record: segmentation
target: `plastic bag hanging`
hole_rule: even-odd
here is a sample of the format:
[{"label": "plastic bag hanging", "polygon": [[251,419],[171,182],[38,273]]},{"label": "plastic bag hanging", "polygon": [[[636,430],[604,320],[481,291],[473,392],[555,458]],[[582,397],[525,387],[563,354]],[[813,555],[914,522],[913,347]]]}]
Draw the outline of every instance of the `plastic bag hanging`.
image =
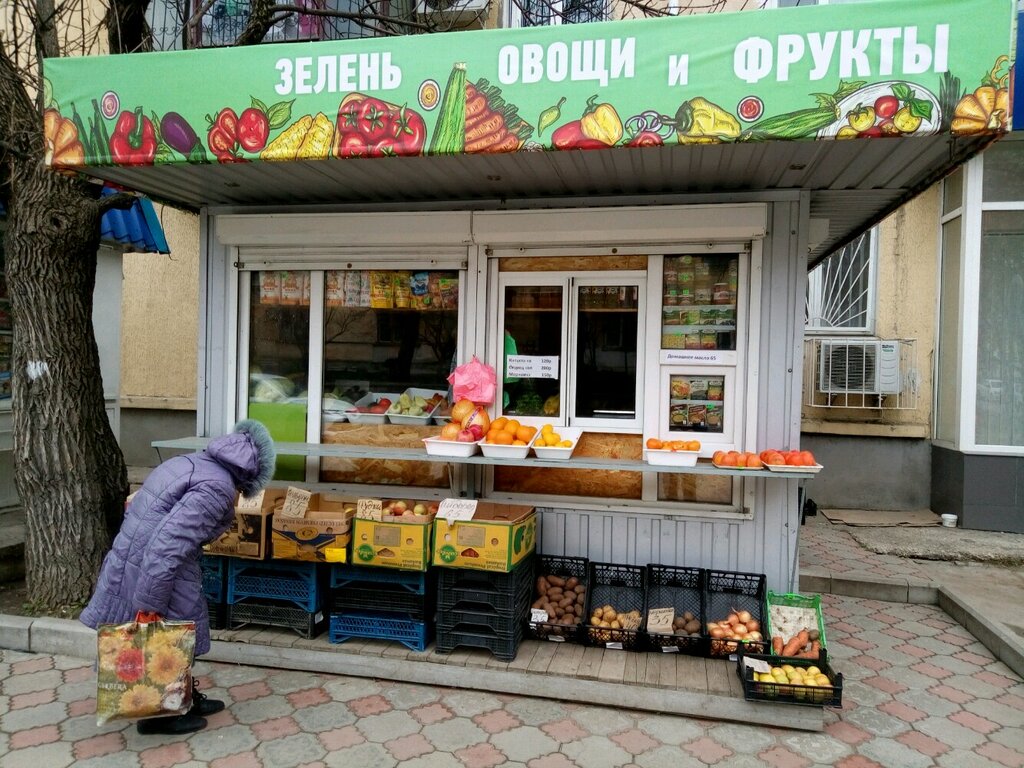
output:
[{"label": "plastic bag hanging", "polygon": [[474,355],[470,361],[455,368],[447,380],[452,386],[452,394],[455,402],[461,399],[466,399],[481,405],[488,405],[493,403],[496,393],[496,373],[493,367],[482,362]]}]

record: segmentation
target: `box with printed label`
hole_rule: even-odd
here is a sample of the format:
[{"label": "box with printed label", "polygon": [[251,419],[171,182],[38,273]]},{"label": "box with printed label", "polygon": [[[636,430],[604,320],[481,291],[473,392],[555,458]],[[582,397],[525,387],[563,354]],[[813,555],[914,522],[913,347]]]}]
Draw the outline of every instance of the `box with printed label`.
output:
[{"label": "box with printed label", "polygon": [[235,502],[235,517],[231,528],[219,538],[204,546],[204,551],[210,554],[225,555],[241,558],[262,560],[268,557],[270,549],[270,538],[271,522],[275,508],[279,509],[283,503],[286,493],[285,489],[269,488],[250,500],[239,495]]},{"label": "box with printed label", "polygon": [[307,509],[299,516],[286,516],[280,512],[274,515],[272,526],[272,558],[280,559],[326,562],[348,562],[347,548],[351,537],[351,528],[356,509],[356,501],[322,494],[311,494]]},{"label": "box with printed label", "polygon": [[536,534],[536,515],[533,507],[483,502],[479,502],[472,519],[457,521],[450,525],[440,514],[435,521],[433,564],[442,566],[500,572],[509,572],[522,560],[534,551]]},{"label": "box with printed label", "polygon": [[352,563],[358,565],[376,566],[418,571],[426,571],[430,563],[435,504],[431,504],[428,511],[423,514],[382,515],[380,520],[355,518],[352,548]]}]

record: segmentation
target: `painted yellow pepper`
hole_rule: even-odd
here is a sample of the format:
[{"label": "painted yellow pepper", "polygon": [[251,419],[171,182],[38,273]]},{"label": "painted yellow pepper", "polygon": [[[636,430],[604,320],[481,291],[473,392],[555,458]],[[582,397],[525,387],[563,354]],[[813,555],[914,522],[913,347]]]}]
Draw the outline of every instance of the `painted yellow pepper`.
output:
[{"label": "painted yellow pepper", "polygon": [[597,95],[588,98],[586,109],[581,119],[581,131],[586,137],[597,140],[609,145],[615,145],[620,141],[623,135],[623,127],[622,122],[615,108],[609,103],[596,104]]},{"label": "painted yellow pepper", "polygon": [[684,103],[677,112],[676,121],[678,142],[683,144],[702,143],[714,143],[735,140],[740,134],[741,130],[739,122],[734,116],[715,104],[701,97],[696,97]]}]

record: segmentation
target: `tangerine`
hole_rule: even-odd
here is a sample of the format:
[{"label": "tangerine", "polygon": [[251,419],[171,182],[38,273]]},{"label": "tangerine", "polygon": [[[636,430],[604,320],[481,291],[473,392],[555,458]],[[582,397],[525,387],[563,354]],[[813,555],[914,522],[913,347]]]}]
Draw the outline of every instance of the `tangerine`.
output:
[{"label": "tangerine", "polygon": [[655,437],[647,438],[646,445],[647,448],[653,450],[661,450],[663,447],[663,442],[659,439]]},{"label": "tangerine", "polygon": [[497,418],[491,422],[491,429],[496,430],[500,430],[504,429],[508,421],[507,417],[502,416]]},{"label": "tangerine", "polygon": [[504,426],[503,429],[508,432],[514,435],[520,429],[521,425],[519,421],[515,419],[509,419]]},{"label": "tangerine", "polygon": [[516,440],[527,443],[532,439],[536,432],[536,428],[524,425],[518,428],[515,433]]},{"label": "tangerine", "polygon": [[512,445],[514,438],[513,434],[506,430],[499,430],[494,433],[493,438],[493,443],[500,445]]}]

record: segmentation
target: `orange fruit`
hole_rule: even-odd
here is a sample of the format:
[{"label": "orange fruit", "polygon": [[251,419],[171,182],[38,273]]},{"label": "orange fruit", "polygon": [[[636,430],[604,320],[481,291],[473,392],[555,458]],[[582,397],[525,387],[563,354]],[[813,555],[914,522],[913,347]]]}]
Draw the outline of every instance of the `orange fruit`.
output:
[{"label": "orange fruit", "polygon": [[520,422],[515,419],[509,419],[504,426],[503,430],[508,432],[513,435],[515,435],[521,426]]},{"label": "orange fruit", "polygon": [[535,427],[525,426],[521,426],[515,433],[515,439],[524,443],[528,443],[533,437],[536,431]]},{"label": "orange fruit", "polygon": [[512,445],[517,446],[523,446],[527,445],[527,443],[521,440],[517,439],[513,440]]},{"label": "orange fruit", "polygon": [[494,433],[494,443],[500,445],[510,445],[513,443],[514,437],[511,433],[505,430],[501,430]]},{"label": "orange fruit", "polygon": [[497,418],[491,422],[490,428],[493,430],[500,430],[504,429],[508,421],[507,417],[501,417]]},{"label": "orange fruit", "polygon": [[685,451],[699,451],[701,447],[700,441],[693,440],[686,443]]},{"label": "orange fruit", "polygon": [[655,437],[647,438],[646,445],[647,448],[653,450],[661,450],[663,447],[663,442],[659,439]]}]

